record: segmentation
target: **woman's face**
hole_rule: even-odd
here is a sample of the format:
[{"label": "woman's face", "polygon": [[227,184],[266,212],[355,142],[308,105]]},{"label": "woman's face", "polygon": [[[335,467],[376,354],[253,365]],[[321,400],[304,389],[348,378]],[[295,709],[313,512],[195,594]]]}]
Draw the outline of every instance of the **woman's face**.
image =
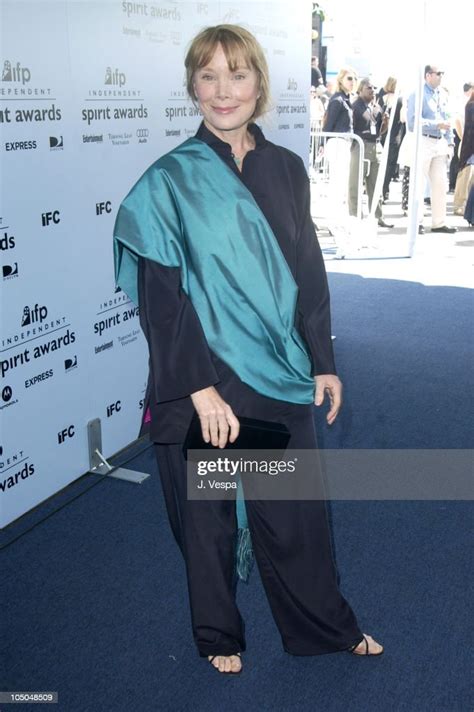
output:
[{"label": "woman's face", "polygon": [[354,91],[355,83],[356,78],[355,77],[353,73],[347,73],[349,74],[345,74],[341,82],[342,86],[343,86],[346,93],[351,93]]},{"label": "woman's face", "polygon": [[235,130],[247,124],[253,115],[259,95],[259,83],[257,74],[255,70],[246,66],[244,62],[232,72],[229,68],[222,46],[219,44],[209,63],[195,72],[193,83],[200,109],[203,114],[205,123],[211,130],[226,131]]}]

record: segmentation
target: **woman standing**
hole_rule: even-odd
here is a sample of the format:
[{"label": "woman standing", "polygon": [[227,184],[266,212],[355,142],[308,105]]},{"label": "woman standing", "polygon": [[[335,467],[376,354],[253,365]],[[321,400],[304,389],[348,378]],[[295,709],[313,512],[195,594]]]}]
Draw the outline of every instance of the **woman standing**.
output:
[{"label": "woman standing", "polygon": [[[402,97],[396,95],[397,81],[395,77],[389,76],[383,88],[379,92],[377,96],[377,100],[384,113],[388,115],[394,110],[394,115],[389,140],[389,148],[382,195],[384,201],[388,201],[389,197],[389,190],[390,182],[398,176],[398,159],[400,147],[406,131],[406,123],[402,121],[401,114],[403,103]],[[386,139],[386,134],[383,134],[381,142],[383,146]]]},{"label": "woman standing", "polygon": [[[336,242],[337,246],[336,257],[341,259],[345,256],[349,230],[348,206],[349,177],[352,137],[336,136],[327,140],[326,151],[329,179],[328,194],[329,212],[328,227]],[[342,67],[336,78],[336,91],[331,97],[328,103],[325,120],[323,126],[323,131],[338,134],[353,134],[353,113],[351,101],[351,96],[355,89],[357,78],[354,69],[350,67]]]},{"label": "woman standing", "polygon": [[[233,24],[204,29],[192,42],[185,61],[188,92],[205,117],[195,136],[152,164],[122,203],[115,226],[116,270],[118,284],[136,301],[139,297],[141,322],[149,345],[151,426],[170,523],[185,560],[194,637],[200,656],[207,657],[220,672],[237,673],[241,668],[240,653],[245,650],[244,625],[235,601],[234,575],[237,528],[235,501],[190,501],[186,489],[186,466],[181,449],[194,411],[199,415],[204,440],[219,448],[239,438],[239,415],[283,424],[290,430],[289,448],[316,448],[312,402],[321,405],[327,392],[332,405],[326,419],[333,424],[341,404],[341,384],[335,373],[330,333],[329,298],[323,261],[310,216],[309,184],[303,163],[297,155],[266,140],[254,121],[269,108],[269,77],[262,48],[248,31]],[[246,507],[253,548],[267,596],[286,651],[297,656],[349,650],[357,654],[381,654],[382,647],[360,631],[353,612],[337,588],[324,501],[247,501]]]}]

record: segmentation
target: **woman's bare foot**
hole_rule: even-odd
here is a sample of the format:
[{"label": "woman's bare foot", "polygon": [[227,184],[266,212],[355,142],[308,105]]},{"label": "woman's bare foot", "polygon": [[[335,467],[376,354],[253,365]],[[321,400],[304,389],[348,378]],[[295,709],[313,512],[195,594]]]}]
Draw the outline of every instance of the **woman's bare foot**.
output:
[{"label": "woman's bare foot", "polygon": [[383,653],[383,646],[378,643],[369,635],[363,633],[364,638],[359,644],[350,650],[353,654],[360,655],[379,655]]},{"label": "woman's bare foot", "polygon": [[235,654],[237,655],[225,656],[218,655],[214,656],[208,656],[208,659],[211,663],[219,672],[224,673],[232,673],[236,674],[240,672],[242,668],[242,664],[240,654]]}]

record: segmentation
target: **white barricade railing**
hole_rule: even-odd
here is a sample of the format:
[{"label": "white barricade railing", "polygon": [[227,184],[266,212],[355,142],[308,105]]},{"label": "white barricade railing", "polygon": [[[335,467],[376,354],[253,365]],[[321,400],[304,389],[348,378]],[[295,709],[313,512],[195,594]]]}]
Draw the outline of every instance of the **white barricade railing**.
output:
[{"label": "white barricade railing", "polygon": [[320,120],[311,122],[310,143],[310,163],[309,174],[311,183],[312,203],[312,214],[320,227],[326,221],[329,225],[332,221],[341,219],[341,212],[348,212],[350,157],[350,150],[354,140],[358,144],[360,157],[358,169],[357,212],[355,219],[362,220],[362,205],[364,166],[364,144],[360,137],[352,133],[323,132]]}]

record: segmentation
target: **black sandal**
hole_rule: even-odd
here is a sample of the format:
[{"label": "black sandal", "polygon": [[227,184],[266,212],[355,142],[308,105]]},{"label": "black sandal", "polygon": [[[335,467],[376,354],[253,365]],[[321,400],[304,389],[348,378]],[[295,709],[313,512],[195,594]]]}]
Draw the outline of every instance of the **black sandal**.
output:
[{"label": "black sandal", "polygon": [[[365,634],[363,634],[363,639],[349,648],[348,647],[348,652],[358,656],[377,656],[382,655],[384,651],[383,647],[380,652],[376,653],[369,653],[369,646],[367,638]],[[356,648],[360,645],[361,642],[365,642],[365,652],[358,653],[354,652]]]},{"label": "black sandal", "polygon": [[[230,671],[223,671],[221,672],[218,667],[214,666],[213,666],[215,670],[221,674],[236,675],[237,675],[241,673],[243,669],[243,666],[241,666],[240,670],[236,672]],[[212,664],[212,662],[215,658],[221,656],[217,654],[208,659],[209,663]],[[234,654],[231,655],[235,655],[240,658],[242,653],[238,652]],[[225,657],[231,657],[229,656],[222,656]]]}]

